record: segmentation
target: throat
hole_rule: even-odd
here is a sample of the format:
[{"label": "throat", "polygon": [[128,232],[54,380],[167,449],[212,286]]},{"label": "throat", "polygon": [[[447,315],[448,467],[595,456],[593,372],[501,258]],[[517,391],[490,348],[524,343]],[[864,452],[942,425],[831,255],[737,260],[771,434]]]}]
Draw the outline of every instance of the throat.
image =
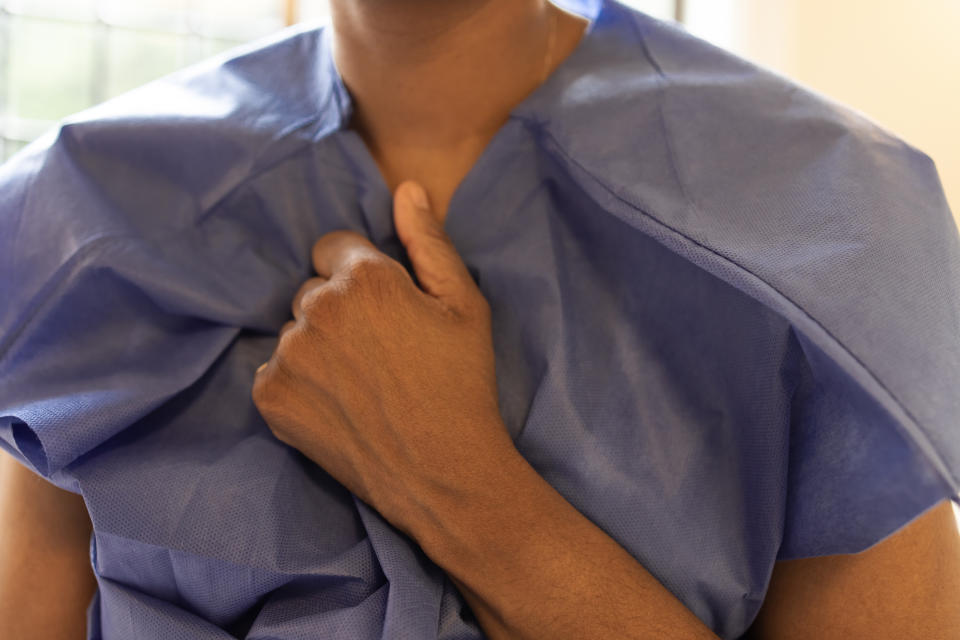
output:
[{"label": "throat", "polygon": [[[452,196],[500,129],[506,124],[513,109],[535,90],[576,47],[589,24],[585,18],[564,11],[546,0],[472,0],[449,4],[450,0],[419,0],[415,2],[380,3],[373,0],[331,0],[334,34],[334,57],[354,106],[350,127],[361,136],[391,192],[404,180],[416,180],[426,189],[433,210],[440,220],[445,220]],[[418,17],[416,8],[434,10]]]},{"label": "throat", "polygon": [[451,199],[459,186],[488,146],[497,131],[468,138],[457,145],[432,145],[427,141],[420,145],[385,147],[370,139],[361,128],[358,132],[364,140],[381,173],[384,182],[392,193],[403,180],[413,179],[420,183],[428,194],[432,211],[439,221],[445,221]]}]

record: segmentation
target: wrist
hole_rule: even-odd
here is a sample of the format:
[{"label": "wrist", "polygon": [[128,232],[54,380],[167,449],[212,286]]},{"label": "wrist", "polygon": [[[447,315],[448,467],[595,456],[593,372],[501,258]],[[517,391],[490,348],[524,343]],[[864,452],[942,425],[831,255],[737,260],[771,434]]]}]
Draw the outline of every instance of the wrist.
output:
[{"label": "wrist", "polygon": [[478,560],[487,553],[490,541],[495,540],[505,521],[516,520],[516,511],[533,481],[544,482],[507,438],[508,444],[498,448],[495,454],[481,455],[451,471],[457,481],[441,486],[435,486],[418,492],[415,505],[408,509],[403,528],[435,563],[450,571],[456,571],[455,563],[468,564],[473,557]]},{"label": "wrist", "polygon": [[559,556],[555,553],[545,558],[542,544],[546,533],[568,540],[569,528],[566,518],[573,509],[537,472],[514,447],[471,473],[471,481],[459,484],[456,490],[431,503],[413,528],[413,536],[426,554],[452,578],[465,585],[479,597],[504,612],[515,604],[516,595],[504,587],[518,573],[550,571],[549,567]]}]

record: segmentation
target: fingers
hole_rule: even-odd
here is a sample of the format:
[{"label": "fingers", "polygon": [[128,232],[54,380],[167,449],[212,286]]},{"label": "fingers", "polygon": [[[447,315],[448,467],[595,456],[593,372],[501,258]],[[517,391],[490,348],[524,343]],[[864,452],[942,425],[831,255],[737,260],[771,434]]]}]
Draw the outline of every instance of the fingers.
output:
[{"label": "fingers", "polygon": [[[289,320],[282,325],[278,333],[278,340],[282,340],[283,336],[296,325],[302,315],[302,311],[301,302],[305,294],[317,287],[323,285],[327,280],[326,278],[314,277],[304,282],[295,294],[292,305],[292,313],[295,320]],[[265,362],[256,369],[256,374],[261,373],[267,366],[269,362]]]},{"label": "fingers", "polygon": [[[283,339],[283,336],[296,325],[296,320],[289,320],[283,324],[278,333],[278,342]],[[268,365],[270,361],[268,361],[261,364],[255,371],[255,375],[259,375]]]},{"label": "fingers", "polygon": [[314,245],[312,251],[312,259],[315,270],[320,277],[331,279],[336,274],[348,269],[352,262],[366,258],[371,259],[391,259],[376,248],[367,238],[352,230],[337,230],[323,235]]},{"label": "fingers", "polygon": [[300,319],[302,312],[302,301],[305,295],[314,289],[325,284],[328,280],[326,277],[311,277],[303,283],[296,293],[292,303],[292,314],[296,321]]},{"label": "fingers", "polygon": [[398,236],[405,248],[421,285],[426,292],[454,308],[463,308],[481,294],[454,244],[446,232],[442,222],[432,211],[426,193],[418,183],[409,180],[400,184],[395,193],[394,202],[394,220]]}]

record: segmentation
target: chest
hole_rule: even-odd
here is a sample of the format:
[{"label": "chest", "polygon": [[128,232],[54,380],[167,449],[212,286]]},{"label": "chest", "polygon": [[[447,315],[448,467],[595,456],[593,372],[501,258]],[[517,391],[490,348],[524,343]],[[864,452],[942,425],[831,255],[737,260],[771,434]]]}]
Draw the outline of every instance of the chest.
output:
[{"label": "chest", "polygon": [[[786,428],[784,389],[778,373],[784,357],[787,331],[782,322],[577,194],[550,181],[529,179],[521,193],[496,192],[498,206],[479,206],[468,213],[490,212],[486,219],[457,212],[452,229],[465,261],[491,305],[499,398],[504,421],[521,454],[573,505],[616,540],[715,630],[741,631],[756,611],[779,541]],[[244,601],[255,602],[291,575],[322,574],[321,559],[380,547],[407,558],[409,543],[360,520],[348,493],[315,465],[308,465],[271,437],[249,400],[252,372],[273,349],[273,337],[244,330],[222,359],[186,392],[124,433],[122,438],[76,468],[101,541],[99,555],[103,574],[165,597],[185,597],[175,581],[158,580],[156,589],[129,571],[149,549],[176,549],[197,559],[198,566],[240,566],[256,578],[243,591]],[[391,237],[378,200],[360,200],[366,208],[358,212],[351,193],[340,213],[347,219],[365,214],[377,244]],[[238,213],[262,221],[262,210],[233,208],[223,220],[236,226]],[[434,593],[437,584],[424,580],[410,586],[417,593]],[[374,590],[379,573],[357,574]],[[228,608],[216,608],[207,617],[228,616]],[[289,301],[277,296],[285,316]]]}]

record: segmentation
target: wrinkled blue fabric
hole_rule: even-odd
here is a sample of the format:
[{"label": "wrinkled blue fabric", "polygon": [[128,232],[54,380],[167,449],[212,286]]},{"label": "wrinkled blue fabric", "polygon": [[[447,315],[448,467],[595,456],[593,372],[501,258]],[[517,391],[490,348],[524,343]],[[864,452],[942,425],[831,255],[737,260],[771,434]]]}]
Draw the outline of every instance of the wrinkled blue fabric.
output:
[{"label": "wrinkled blue fabric", "polygon": [[[455,192],[445,226],[491,306],[501,414],[520,452],[571,503],[622,545],[722,639],[739,638],[759,611],[776,560],[863,551],[946,497],[960,501],[960,240],[932,159],[856,112],[614,0],[565,4],[592,21],[581,43],[544,84],[518,104]],[[332,60],[329,27],[308,24],[178,72],[70,118],[0,168],[0,442],[7,451],[60,487],[82,494],[94,524],[91,557],[99,588],[89,611],[89,639],[466,639],[484,637],[459,593],[418,547],[314,464],[272,436],[249,398],[255,368],[269,357],[298,286],[311,275],[309,248],[323,233],[344,227],[364,233],[380,250],[410,266],[392,226],[391,195],[367,147],[348,125],[352,101]]]}]

